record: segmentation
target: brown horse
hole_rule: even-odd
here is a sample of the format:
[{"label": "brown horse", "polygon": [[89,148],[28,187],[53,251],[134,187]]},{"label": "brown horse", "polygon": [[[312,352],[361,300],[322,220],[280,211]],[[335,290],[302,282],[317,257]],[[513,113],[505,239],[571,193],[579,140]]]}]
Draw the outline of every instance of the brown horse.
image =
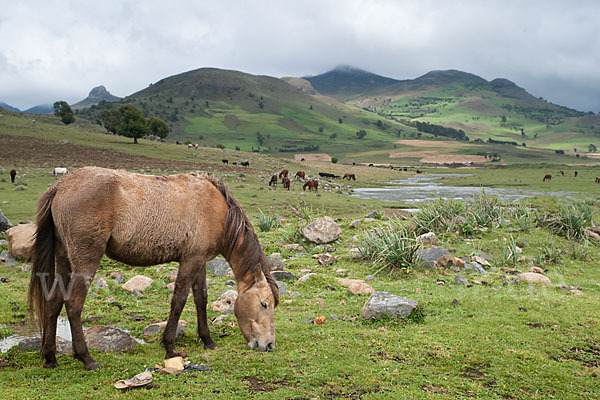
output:
[{"label": "brown horse", "polygon": [[308,186],[309,191],[313,189],[317,192],[318,190],[318,181],[314,180],[308,180],[303,186],[303,192]]},{"label": "brown horse", "polygon": [[301,179],[305,179],[305,172],[303,171],[298,171],[295,175],[296,178]]},{"label": "brown horse", "polygon": [[562,176],[564,176],[564,171],[563,170],[559,170],[558,173],[559,174]]},{"label": "brown horse", "polygon": [[356,180],[355,175],[355,174],[346,173],[343,178],[344,179],[352,180]]},{"label": "brown horse", "polygon": [[269,182],[269,186],[276,186],[278,182],[278,180],[277,175],[272,175],[272,176]]},{"label": "brown horse", "polygon": [[81,314],[89,287],[105,253],[111,258],[131,265],[146,266],[175,261],[180,264],[171,303],[171,310],[162,341],[168,358],[178,355],[174,348],[177,324],[192,287],[197,311],[198,334],[208,349],[216,346],[210,336],[206,318],[206,262],[221,253],[229,261],[235,276],[239,294],[234,309],[239,327],[250,348],[265,351],[274,349],[275,337],[273,312],[279,301],[279,292],[250,221],[227,187],[216,177],[192,173],[164,177],[144,175],[95,167],[85,167],[68,174],[48,189],[38,201],[37,228],[34,245],[34,258],[28,295],[30,311],[37,311],[39,323],[43,331],[41,352],[45,360],[44,367],[56,368],[55,346],[57,319],[65,303],[71,330],[74,355],[84,363],[87,370],[100,368],[99,364],[90,356],[84,337],[81,322]]},{"label": "brown horse", "polygon": [[550,174],[546,174],[543,179],[543,182],[547,181],[545,180],[551,181],[552,175]]},{"label": "brown horse", "polygon": [[290,186],[290,181],[288,177],[286,176],[287,177],[283,177],[282,181],[283,185],[283,187],[287,189],[289,192]]},{"label": "brown horse", "polygon": [[287,169],[283,169],[279,174],[279,178],[286,177],[288,176],[289,172]]},{"label": "brown horse", "polygon": [[600,176],[596,176],[595,181],[595,183],[600,183]]}]

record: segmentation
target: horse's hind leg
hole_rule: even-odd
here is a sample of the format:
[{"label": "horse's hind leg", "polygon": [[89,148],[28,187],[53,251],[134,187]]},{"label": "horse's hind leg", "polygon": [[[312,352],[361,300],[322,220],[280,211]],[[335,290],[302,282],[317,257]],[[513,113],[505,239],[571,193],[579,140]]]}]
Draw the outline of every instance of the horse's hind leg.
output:
[{"label": "horse's hind leg", "polygon": [[56,338],[57,320],[63,307],[65,294],[62,289],[68,287],[69,283],[70,263],[66,255],[65,248],[61,245],[57,244],[55,252],[56,256],[56,275],[55,280],[47,295],[48,319],[44,325],[42,340],[41,353],[45,360],[44,364],[44,368],[53,368],[57,366],[56,355]]},{"label": "horse's hind leg", "polygon": [[205,346],[205,348],[214,349],[217,347],[215,343],[211,338],[207,320],[207,297],[208,299],[206,280],[206,265],[203,265],[197,274],[192,285],[194,300],[197,312],[198,334]]},{"label": "horse's hind leg", "polygon": [[186,302],[192,282],[195,279],[200,267],[205,264],[203,259],[198,263],[191,260],[181,261],[175,284],[174,292],[172,297],[170,315],[164,332],[162,341],[166,351],[166,358],[170,358],[179,355],[174,348],[174,344],[176,336],[176,331],[179,319]]},{"label": "horse's hind leg", "polygon": [[73,270],[71,277],[71,281],[68,288],[69,292],[65,297],[67,313],[71,328],[74,356],[83,362],[86,370],[94,370],[101,367],[90,355],[84,337],[81,319],[81,315],[87,293],[100,262],[103,252],[99,252],[99,256],[94,256],[87,259],[83,262],[79,260],[72,260]]}]

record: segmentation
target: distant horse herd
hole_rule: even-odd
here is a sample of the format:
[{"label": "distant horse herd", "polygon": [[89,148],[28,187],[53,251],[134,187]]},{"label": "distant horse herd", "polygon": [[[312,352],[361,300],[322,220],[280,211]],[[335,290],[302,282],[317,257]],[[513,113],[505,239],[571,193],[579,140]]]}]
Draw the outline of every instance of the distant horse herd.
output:
[{"label": "distant horse herd", "polygon": [[[284,169],[280,172],[272,175],[268,184],[271,187],[276,187],[279,181],[282,183],[284,189],[290,190],[291,183],[288,177],[289,173],[289,169]],[[319,172],[318,175],[322,178],[339,179],[356,180],[356,174],[346,173],[342,178],[341,176],[326,172]],[[315,179],[307,179],[301,188],[304,192],[307,188],[309,192],[313,190],[317,193],[318,187],[319,182]],[[303,181],[306,179],[306,172],[298,170],[294,176],[296,180]]]},{"label": "distant horse herd", "polygon": [[[550,174],[545,174],[543,178],[543,182],[549,181],[550,182],[552,178],[552,175]],[[565,176],[565,174],[563,170],[559,170],[557,174],[557,175],[564,176]],[[596,176],[595,179],[595,183],[600,183],[600,176]],[[573,178],[577,178],[578,176],[578,171],[574,171]]]}]

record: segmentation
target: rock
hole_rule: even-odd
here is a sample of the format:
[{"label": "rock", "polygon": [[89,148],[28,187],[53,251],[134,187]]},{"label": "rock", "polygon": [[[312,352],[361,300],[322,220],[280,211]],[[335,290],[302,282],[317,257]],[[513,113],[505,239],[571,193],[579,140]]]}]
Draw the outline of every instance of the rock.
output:
[{"label": "rock", "polygon": [[367,283],[361,282],[354,282],[356,283],[351,283],[348,287],[348,291],[353,294],[356,295],[370,295],[374,293],[374,289],[369,285]]},{"label": "rock", "polygon": [[365,278],[366,280],[371,281],[375,280],[375,277],[372,275],[367,275]]},{"label": "rock", "polygon": [[361,249],[354,247],[356,248],[353,248],[348,251],[348,255],[353,259],[360,259],[364,258],[364,256],[360,250]]},{"label": "rock", "polygon": [[[162,332],[166,327],[168,321],[163,321],[155,323],[149,325],[143,329],[143,336],[151,336],[156,335]],[[179,320],[176,331],[176,340],[178,340],[185,335],[185,329],[187,325],[187,322],[183,320]]]},{"label": "rock", "polygon": [[132,294],[136,297],[144,297],[143,293],[139,290],[136,288],[137,289],[133,289]]},{"label": "rock", "polygon": [[366,216],[366,217],[373,218],[377,217],[378,213],[378,212],[373,210],[369,212]]},{"label": "rock", "polygon": [[134,293],[134,290],[138,290],[139,292],[143,292],[147,288],[153,283],[152,279],[146,276],[142,275],[136,275],[121,286],[122,288],[130,293]]},{"label": "rock", "polygon": [[451,268],[457,271],[464,266],[464,262],[458,258],[453,257],[449,254],[445,254],[433,263],[436,268],[440,268],[442,269]]},{"label": "rock", "polygon": [[487,271],[478,263],[474,261],[473,262],[464,264],[464,269],[467,270],[471,270],[476,273],[483,274],[487,274]]},{"label": "rock", "polygon": [[450,255],[449,251],[441,247],[434,246],[429,248],[421,249],[417,250],[417,256],[421,261],[424,267],[429,268],[435,268],[435,262],[440,258],[445,255]]},{"label": "rock", "polygon": [[113,281],[117,284],[120,284],[124,279],[125,277],[123,272],[112,272],[107,275],[110,278],[115,280]]},{"label": "rock", "polygon": [[486,258],[479,256],[473,256],[472,259],[472,261],[474,261],[482,265],[487,266],[491,266],[491,265]]},{"label": "rock", "polygon": [[296,286],[306,281],[311,277],[317,275],[314,273],[311,272],[307,273],[298,279],[294,284],[294,286]]},{"label": "rock", "polygon": [[213,324],[211,325],[219,325],[223,323],[228,318],[230,314],[223,314],[213,319],[211,323]]},{"label": "rock", "polygon": [[32,256],[33,247],[36,228],[36,224],[21,224],[8,229],[6,232],[8,243],[8,252],[14,257],[18,259],[30,260]]},{"label": "rock", "polygon": [[368,223],[375,222],[376,220],[375,218],[371,218],[367,217],[363,219],[363,222]]},{"label": "rock", "polygon": [[230,267],[229,263],[223,258],[215,258],[207,262],[206,266],[208,270],[213,270],[215,277],[222,277],[226,276],[228,271]]},{"label": "rock", "polygon": [[463,277],[459,272],[455,277],[455,285],[467,285],[469,284],[468,280]]},{"label": "rock", "polygon": [[304,250],[303,246],[302,246],[298,244],[286,244],[282,246],[280,246],[284,249],[291,250],[302,251]]},{"label": "rock", "polygon": [[277,252],[273,253],[269,256],[272,259],[281,261],[282,257],[281,258],[281,253]]},{"label": "rock", "polygon": [[[589,237],[600,241],[600,234],[597,233],[589,229],[587,229],[583,232]],[[0,217],[1,219],[1,214]],[[1,228],[0,230],[1,232]]]},{"label": "rock", "polygon": [[233,313],[234,309],[235,302],[237,299],[238,294],[236,290],[226,290],[219,298],[219,299],[211,303],[211,309],[216,312],[225,313]]},{"label": "rock", "polygon": [[417,237],[417,242],[418,242],[424,245],[431,244],[431,245],[435,245],[438,243],[438,239],[434,232],[428,232]]},{"label": "rock", "polygon": [[94,284],[96,288],[101,289],[107,289],[108,287],[108,285],[106,281],[102,278],[98,278]]},{"label": "rock", "polygon": [[16,260],[7,250],[3,250],[0,254],[0,263],[2,263],[6,265],[7,266],[16,266],[17,261]]},{"label": "rock", "polygon": [[336,278],[336,279],[341,286],[348,287],[353,284],[359,283],[364,283],[364,281],[360,279],[340,278]]},{"label": "rock", "polygon": [[285,271],[275,271],[271,273],[274,279],[279,281],[284,280],[292,280],[296,278],[292,273]]},{"label": "rock", "polygon": [[225,282],[225,286],[234,286],[236,284],[234,280],[228,280]]},{"label": "rock", "polygon": [[338,239],[342,230],[337,223],[330,217],[326,216],[327,217],[318,218],[307,225],[303,229],[303,234],[306,239],[314,243],[329,243]]},{"label": "rock", "polygon": [[454,267],[459,268],[457,269],[463,268],[465,263],[461,258],[453,257],[452,259],[452,263]]},{"label": "rock", "polygon": [[520,279],[528,282],[539,283],[547,284],[551,284],[551,282],[549,278],[541,274],[532,272],[525,272],[527,273],[522,273],[519,275]]},{"label": "rock", "polygon": [[135,345],[135,340],[129,333],[117,328],[99,325],[88,328],[85,332],[85,337],[88,347],[102,352],[111,351],[124,351],[132,349]]},{"label": "rock", "polygon": [[315,318],[314,321],[315,324],[326,324],[326,317],[324,316],[319,316]]},{"label": "rock", "polygon": [[351,221],[348,226],[348,228],[355,228],[359,226],[357,225],[359,225],[361,221],[360,219],[356,219],[356,220]]},{"label": "rock", "polygon": [[179,356],[171,358],[164,360],[165,369],[163,367],[162,371],[172,375],[177,375],[183,371],[184,369],[183,357]]},{"label": "rock", "polygon": [[284,283],[279,281],[276,281],[279,290],[279,294],[280,296],[288,294],[287,289]]},{"label": "rock", "polygon": [[2,232],[7,231],[10,227],[11,229],[12,225],[10,221],[8,219],[3,213],[1,209],[0,210],[0,232]]},{"label": "rock", "polygon": [[[41,349],[41,337],[37,336],[33,337],[26,337],[18,342],[17,349],[21,351],[33,351]],[[67,355],[73,355],[72,342],[63,338],[59,336],[56,336],[56,352]]]},{"label": "rock", "polygon": [[319,264],[324,265],[331,265],[335,262],[336,258],[330,254],[328,253],[324,253],[326,254],[321,254],[317,255],[313,256],[314,257],[316,256],[317,260],[318,260]]},{"label": "rock", "polygon": [[581,290],[575,289],[571,289],[570,291],[573,295],[578,296],[583,296],[584,294]]},{"label": "rock", "polygon": [[535,266],[534,266],[530,268],[530,272],[544,275],[544,270],[542,268]]},{"label": "rock", "polygon": [[175,286],[175,282],[172,282],[166,285],[166,286],[170,291],[174,291]]},{"label": "rock", "polygon": [[391,294],[386,292],[374,292],[362,308],[360,316],[364,319],[382,319],[390,316],[395,318],[400,317],[404,318],[409,317],[418,305],[418,303],[414,300]]},{"label": "rock", "polygon": [[[266,257],[270,264],[270,270],[273,271],[284,271],[284,263],[279,259],[268,257]],[[280,254],[278,253],[273,253],[276,254]]]}]

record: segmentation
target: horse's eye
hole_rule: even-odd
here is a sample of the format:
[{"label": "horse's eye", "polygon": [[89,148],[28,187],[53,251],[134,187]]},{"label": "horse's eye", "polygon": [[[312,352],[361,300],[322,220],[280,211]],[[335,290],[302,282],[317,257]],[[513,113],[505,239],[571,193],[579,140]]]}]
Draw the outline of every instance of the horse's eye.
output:
[{"label": "horse's eye", "polygon": [[264,309],[267,309],[268,307],[268,303],[264,301],[263,302],[262,300],[261,305]]}]

